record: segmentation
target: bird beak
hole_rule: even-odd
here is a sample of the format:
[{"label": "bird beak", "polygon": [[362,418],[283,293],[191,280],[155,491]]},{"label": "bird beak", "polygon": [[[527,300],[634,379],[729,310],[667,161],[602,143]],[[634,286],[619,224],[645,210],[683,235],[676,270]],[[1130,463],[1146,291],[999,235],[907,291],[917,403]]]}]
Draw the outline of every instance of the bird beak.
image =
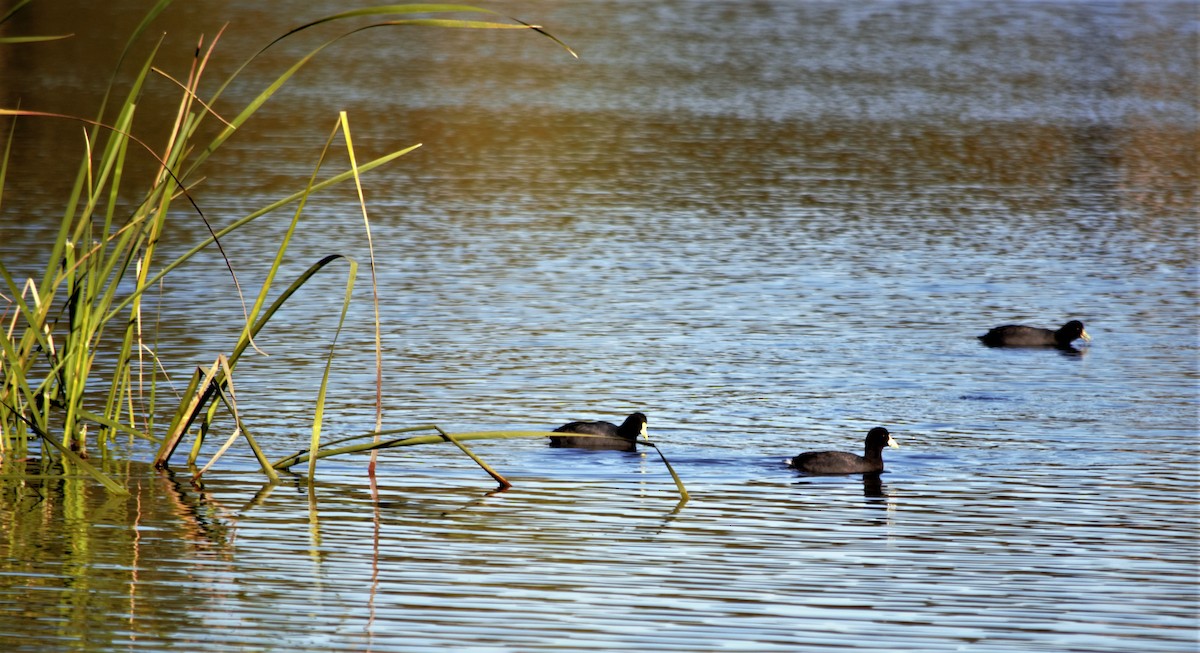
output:
[{"label": "bird beak", "polygon": [[1086,330],[1083,330],[1080,335],[1080,336],[1084,341],[1089,342],[1092,340],[1091,335],[1087,334]]},{"label": "bird beak", "polygon": [[889,434],[889,439],[887,443],[889,447],[896,449],[900,448],[900,446]]}]

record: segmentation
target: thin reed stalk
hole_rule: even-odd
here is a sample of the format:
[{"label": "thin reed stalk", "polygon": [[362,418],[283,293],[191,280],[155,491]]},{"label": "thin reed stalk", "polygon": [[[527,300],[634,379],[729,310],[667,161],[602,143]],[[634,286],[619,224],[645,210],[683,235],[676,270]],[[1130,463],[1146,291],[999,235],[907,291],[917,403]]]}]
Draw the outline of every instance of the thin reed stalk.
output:
[{"label": "thin reed stalk", "polygon": [[[310,462],[315,459],[347,454],[374,452],[394,448],[451,442],[460,448],[494,478],[501,483],[501,490],[512,486],[461,444],[465,441],[519,438],[546,438],[552,434],[544,431],[520,430],[463,432],[451,434],[434,424],[391,429],[337,439],[326,443],[323,448],[301,450],[271,464],[277,469],[288,469],[294,465]],[[646,439],[636,441],[641,445],[653,448],[658,454],[677,487],[683,504],[691,497],[682,481],[658,445]],[[382,436],[412,433],[431,430],[436,431],[438,435],[417,435],[383,440],[378,438]],[[573,433],[571,437],[606,437],[591,434]],[[360,441],[354,444],[345,443]]]},{"label": "thin reed stalk", "polygon": [[[325,188],[351,179],[355,183],[368,240],[371,228],[362,187],[362,175],[420,147],[413,145],[359,164],[346,113],[341,113],[333,133],[343,135],[350,168],[318,181],[318,174],[330,151],[331,135],[306,188],[217,229],[191,194],[205,162],[301,69],[328,46],[367,29],[415,26],[447,28],[533,30],[576,54],[541,28],[486,9],[450,4],[383,5],[340,12],[305,23],[273,40],[228,76],[212,94],[204,95],[201,85],[222,35],[199,40],[187,75],[176,79],[155,65],[162,39],[125,82],[124,63],[171,0],[158,0],[128,37],[94,118],[0,107],[0,116],[13,119],[0,162],[0,207],[11,171],[8,165],[18,119],[70,121],[84,125],[81,160],[40,278],[19,279],[0,260],[0,327],[0,458],[25,451],[30,436],[41,440],[43,454],[58,453],[118,494],[121,486],[85,461],[91,443],[102,447],[118,433],[158,444],[154,464],[165,467],[183,438],[197,426],[190,461],[194,461],[220,407],[234,416],[235,430],[203,472],[237,440],[244,437],[271,480],[278,477],[253,438],[232,392],[232,377],[241,356],[284,303],[315,274],[338,259],[349,264],[341,317],[331,342],[315,405],[310,449],[319,450],[325,399],[338,336],[344,326],[358,263],[338,253],[329,254],[313,264],[267,306],[267,297],[276,293],[278,271],[308,199]],[[197,371],[177,398],[177,408],[163,435],[156,433],[154,415],[167,366],[159,357],[157,339],[146,340],[146,294],[162,289],[165,276],[209,247],[218,250],[241,302],[244,327],[234,346],[207,375]],[[353,19],[381,20],[351,28],[305,53],[230,118],[217,114],[218,100],[251,63],[276,44],[314,27]],[[290,204],[296,209],[264,283],[252,300],[245,299],[236,270],[222,247],[222,237]],[[140,97],[157,91],[148,81],[163,77],[179,92],[170,128],[153,142],[133,137]],[[178,220],[166,220],[183,205],[207,231],[192,248],[172,260],[161,260],[158,244]],[[382,433],[382,355],[374,254],[371,242],[372,289],[376,304],[376,433]],[[131,161],[148,157],[157,167],[145,178],[130,178]],[[463,437],[442,432],[437,441],[452,441],[503,484],[508,483],[460,443]],[[38,36],[0,38],[8,45],[57,37]],[[202,141],[205,124],[218,121],[217,135]],[[2,24],[29,2],[22,0],[0,18]],[[315,455],[309,462],[309,479],[315,474]],[[461,14],[484,16],[483,20],[461,18]]]}]

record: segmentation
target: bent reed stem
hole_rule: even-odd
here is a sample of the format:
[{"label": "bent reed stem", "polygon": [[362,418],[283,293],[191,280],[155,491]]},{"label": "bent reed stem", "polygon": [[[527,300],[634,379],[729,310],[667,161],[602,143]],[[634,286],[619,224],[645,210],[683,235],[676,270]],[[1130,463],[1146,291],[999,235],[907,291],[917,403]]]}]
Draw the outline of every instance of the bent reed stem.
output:
[{"label": "bent reed stem", "polygon": [[[19,280],[0,261],[0,277],[7,292],[0,358],[0,458],[25,451],[29,435],[41,439],[43,453],[57,452],[118,495],[125,489],[85,461],[90,423],[102,448],[119,433],[158,443],[154,464],[164,468],[180,443],[199,421],[191,458],[194,462],[220,406],[233,415],[235,430],[205,470],[242,435],[272,482],[278,478],[255,439],[232,394],[232,375],[241,356],[280,308],[311,276],[335,260],[345,259],[349,266],[346,292],[337,331],[333,334],[314,410],[311,448],[319,451],[325,396],[338,340],[347,314],[358,263],[337,253],[318,260],[266,307],[266,297],[278,292],[274,279],[288,244],[285,236],[266,281],[252,305],[243,296],[237,270],[222,245],[223,237],[283,207],[296,203],[289,238],[311,196],[331,186],[351,180],[356,184],[365,228],[370,234],[361,176],[420,147],[416,144],[358,164],[345,111],[334,131],[344,135],[350,168],[318,181],[317,175],[330,147],[323,151],[306,188],[221,227],[212,224],[193,195],[203,164],[299,71],[328,46],[368,29],[402,27],[530,30],[577,54],[541,27],[475,6],[430,4],[388,5],[344,11],[308,22],[277,37],[243,63],[208,96],[200,90],[224,29],[207,43],[200,37],[186,75],[170,75],[154,63],[164,42],[160,36],[126,84],[121,79],[131,55],[172,0],[157,0],[127,38],[94,118],[0,107],[0,116],[13,120],[0,160],[0,200],[13,171],[8,165],[19,120],[71,121],[85,126],[82,156],[40,279]],[[244,328],[232,351],[208,372],[194,371],[162,438],[155,433],[155,408],[170,364],[159,357],[159,342],[143,339],[143,301],[157,287],[161,294],[166,276],[202,251],[215,246],[238,295]],[[215,113],[219,98],[267,48],[318,25],[388,16],[392,19],[354,27],[306,52],[258,92],[229,120]],[[155,89],[151,72],[167,80],[180,94],[160,143],[135,127],[139,102]],[[195,246],[163,263],[158,243],[178,230],[179,202],[203,227]],[[505,488],[510,483],[462,443],[464,437],[430,425],[438,442],[452,442]],[[376,433],[381,434],[382,364],[379,317],[376,309]],[[128,176],[131,159],[150,159],[153,170],[141,181]],[[3,42],[11,47],[45,37],[4,37]],[[215,136],[205,137],[203,127],[213,119],[220,123]],[[96,391],[96,378],[108,379],[105,392]],[[482,14],[483,21],[446,14]],[[314,477],[316,456],[309,460],[309,478]],[[377,297],[372,246],[372,289]]]}]

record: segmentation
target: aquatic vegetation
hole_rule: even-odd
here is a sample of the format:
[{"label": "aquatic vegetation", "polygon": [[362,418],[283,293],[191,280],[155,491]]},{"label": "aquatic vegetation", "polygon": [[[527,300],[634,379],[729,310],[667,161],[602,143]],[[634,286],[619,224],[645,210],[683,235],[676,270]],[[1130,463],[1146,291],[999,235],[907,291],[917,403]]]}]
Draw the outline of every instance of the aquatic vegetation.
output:
[{"label": "aquatic vegetation", "polygon": [[[361,176],[420,147],[418,143],[362,163],[357,160],[348,117],[344,111],[337,118],[305,188],[217,229],[193,195],[205,164],[297,72],[329,45],[368,29],[407,26],[462,29],[512,29],[534,31],[576,54],[540,27],[479,7],[434,4],[375,6],[341,12],[300,25],[267,44],[207,96],[201,86],[224,30],[210,40],[199,38],[187,77],[176,80],[154,64],[161,40],[126,82],[120,69],[170,0],[159,0],[132,33],[94,117],[48,113],[26,108],[0,108],[0,115],[9,118],[8,135],[0,168],[0,203],[15,133],[23,120],[74,121],[85,126],[85,151],[41,277],[20,279],[0,260],[4,302],[0,392],[0,459],[23,459],[30,451],[29,441],[41,441],[40,454],[62,456],[64,467],[89,474],[116,495],[127,490],[87,461],[90,446],[104,450],[119,432],[157,445],[154,464],[166,467],[185,438],[193,438],[187,464],[194,465],[218,415],[232,417],[235,429],[194,478],[204,474],[223,453],[244,437],[270,482],[278,481],[276,470],[306,461],[311,484],[317,459],[339,453],[438,442],[453,442],[504,487],[509,483],[463,444],[464,440],[547,435],[539,432],[481,432],[453,435],[433,425],[386,431],[382,430],[382,352],[377,292],[375,309],[376,427],[357,448],[321,446],[321,426],[331,368],[360,262],[335,252],[321,258],[285,287],[276,277],[310,196],[333,185],[354,182],[369,244],[370,225]],[[252,425],[238,412],[234,378],[239,361],[280,308],[315,275],[342,269],[347,279],[339,324],[325,358],[325,370],[315,401],[310,447],[301,453],[271,464],[251,433]],[[166,367],[160,359],[149,301],[170,273],[202,251],[219,251],[239,296],[245,328],[228,352],[215,353],[208,370],[196,369],[179,398],[166,394]],[[315,26],[363,19],[377,21],[353,26],[299,58],[232,117],[221,116],[212,108],[249,65],[277,43]],[[287,207],[295,208],[261,288],[248,299],[221,242],[249,223]],[[146,82],[157,75],[169,79],[179,91],[169,132],[159,147],[133,135],[141,96],[152,91]],[[200,219],[209,235],[177,258],[163,261],[157,243],[172,226],[167,215],[183,210]],[[321,169],[334,157],[337,144],[344,145],[349,168],[322,178]],[[156,406],[167,400],[179,403],[166,429],[155,422]],[[433,429],[438,435],[382,440],[384,434]],[[137,178],[134,160],[153,160],[149,178]],[[7,37],[9,45],[49,37]],[[373,287],[375,264],[373,250],[369,265]],[[1,24],[27,1],[0,18]],[[686,498],[682,483],[671,469],[680,491]]]}]

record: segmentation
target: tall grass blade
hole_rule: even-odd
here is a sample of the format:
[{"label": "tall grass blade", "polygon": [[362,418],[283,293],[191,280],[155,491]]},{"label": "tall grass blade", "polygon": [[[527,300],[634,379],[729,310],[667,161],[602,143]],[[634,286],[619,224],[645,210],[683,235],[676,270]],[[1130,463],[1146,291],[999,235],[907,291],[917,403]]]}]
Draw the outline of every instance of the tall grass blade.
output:
[{"label": "tall grass blade", "polygon": [[5,141],[5,146],[3,155],[0,159],[0,207],[3,207],[3,199],[6,177],[7,179],[8,164],[10,159],[12,146],[18,121],[15,118],[11,123],[8,135]]},{"label": "tall grass blade", "polygon": [[[165,467],[184,435],[214,395],[217,386],[224,383],[224,375],[216,370],[211,368],[211,374],[204,375],[202,382],[199,371],[193,375],[192,380],[184,394],[190,400],[185,404],[181,404],[181,410],[176,413],[169,434],[160,447],[155,459],[155,466]],[[233,369],[249,344],[249,338],[258,333],[293,295],[314,275],[332,262],[346,257],[336,254],[325,257],[312,265],[289,286],[276,299],[255,322],[250,333],[243,335],[228,358],[229,368]]]},{"label": "tall grass blade", "polygon": [[[467,5],[432,3],[409,3],[384,5],[354,9],[320,18],[293,29],[268,44],[259,54],[285,38],[318,25],[351,18],[391,15],[457,13],[475,13],[502,17],[513,21],[519,25],[512,25],[501,23],[484,23],[485,28],[521,28],[533,30],[552,40],[578,59],[577,53],[560,40],[543,30],[541,26],[532,25],[489,9]],[[402,24],[398,21],[394,24]]]},{"label": "tall grass blade", "polygon": [[[357,262],[352,259],[346,258],[351,267],[347,277],[345,294],[337,328],[327,356],[314,413],[312,436],[309,444],[314,451],[319,447],[321,426],[323,422],[324,409],[330,371],[336,349],[336,343],[342,329],[349,310],[357,269]],[[314,479],[316,459],[310,459],[308,472],[310,489]],[[271,468],[270,464],[262,460],[264,467]]]},{"label": "tall grass blade", "polygon": [[78,414],[81,419],[93,422],[111,430],[124,433],[155,443],[159,443],[160,441],[148,433],[134,428],[130,426],[84,409],[79,409]]},{"label": "tall grass blade", "polygon": [[43,440],[58,450],[64,457],[101,483],[107,489],[114,494],[125,496],[129,495],[128,490],[109,478],[96,468],[85,461],[77,454],[48,434],[44,432],[39,435]]},{"label": "tall grass blade", "polygon": [[[373,243],[365,198],[348,120],[348,115],[344,110],[338,115],[346,145],[363,220],[368,247],[374,321],[376,380],[376,389],[375,406],[376,411],[375,431],[382,430],[382,343],[378,285]],[[377,453],[373,451],[368,470],[370,474],[374,473],[377,457]]]},{"label": "tall grass blade", "polygon": [[[292,203],[302,200],[309,195],[345,181],[353,176],[353,171],[345,171],[317,183],[310,188],[291,194],[243,217],[216,232],[215,236],[219,238],[233,232],[247,224]],[[208,237],[148,278],[147,282],[112,307],[104,317],[106,321],[113,319],[126,307],[150,287],[162,280],[169,273],[185,263],[213,243],[213,237]],[[364,173],[386,164],[420,147],[422,144],[416,144],[380,157],[360,166],[359,173]]]},{"label": "tall grass blade", "polygon": [[193,373],[183,396],[188,401],[180,403],[168,428],[168,434],[163,440],[155,456],[154,465],[159,468],[165,467],[171,456],[194,419],[197,409],[204,399],[204,395],[207,390],[207,383],[204,391],[199,390],[203,373],[198,367]]},{"label": "tall grass blade", "polygon": [[[224,404],[235,421],[235,427],[232,433],[204,467],[194,474],[193,481],[198,481],[202,474],[226,452],[242,432],[242,422],[240,412],[237,407],[236,396],[232,375],[224,355],[218,355],[209,374],[205,377],[205,383],[211,383],[212,378],[216,373],[217,369],[224,373],[225,382],[229,393],[224,392],[219,385],[215,386],[215,393],[220,402]],[[194,448],[193,455],[188,462],[193,464],[197,452]]]},{"label": "tall grass blade", "polygon": [[1,25],[11,19],[14,14],[28,4],[33,0],[17,0],[9,10],[5,12],[3,16],[0,16],[0,25]]},{"label": "tall grass blade", "polygon": [[244,435],[248,443],[271,483],[279,483],[279,478],[276,470],[272,467],[248,430],[237,407],[232,378],[232,372],[226,359],[223,355],[218,357],[218,363],[227,381],[228,393],[220,386],[216,386],[216,395],[225,406],[235,420],[235,429],[228,439],[218,450],[204,467],[194,474],[192,482],[197,482],[204,473],[226,452],[235,441],[239,435]]}]

